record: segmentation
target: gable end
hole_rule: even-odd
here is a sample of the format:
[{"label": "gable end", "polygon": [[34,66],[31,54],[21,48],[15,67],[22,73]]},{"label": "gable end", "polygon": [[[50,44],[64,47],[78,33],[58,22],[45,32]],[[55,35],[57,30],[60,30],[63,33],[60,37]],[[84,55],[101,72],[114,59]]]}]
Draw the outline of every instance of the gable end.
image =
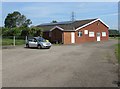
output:
[{"label": "gable end", "polygon": [[95,19],[97,20],[91,21],[91,22],[86,24],[82,26],[77,28],[75,31],[76,31],[82,28],[94,23],[94,22],[98,21],[102,22],[105,26],[109,28],[110,27],[106,24],[100,19]]}]

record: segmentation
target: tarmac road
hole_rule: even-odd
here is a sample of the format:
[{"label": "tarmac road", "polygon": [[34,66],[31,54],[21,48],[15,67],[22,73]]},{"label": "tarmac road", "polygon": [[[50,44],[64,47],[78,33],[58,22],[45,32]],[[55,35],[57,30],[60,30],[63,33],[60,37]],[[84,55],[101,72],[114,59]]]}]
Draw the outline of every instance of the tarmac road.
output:
[{"label": "tarmac road", "polygon": [[3,49],[2,54],[2,71],[2,86],[5,87],[114,87],[118,86],[112,82],[117,81],[118,77],[117,76],[117,70],[118,66],[117,64],[117,60],[114,53],[114,44],[117,44],[117,40],[108,40],[110,41],[102,42],[94,42],[77,45],[70,45],[52,46],[51,49],[29,49],[25,48],[22,46],[10,49]]}]

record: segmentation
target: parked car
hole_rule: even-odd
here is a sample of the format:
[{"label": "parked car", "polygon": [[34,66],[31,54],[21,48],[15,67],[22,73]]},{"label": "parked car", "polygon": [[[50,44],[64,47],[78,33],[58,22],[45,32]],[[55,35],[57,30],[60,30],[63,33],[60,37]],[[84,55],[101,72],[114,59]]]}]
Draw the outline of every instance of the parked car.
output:
[{"label": "parked car", "polygon": [[33,37],[32,39],[28,39],[26,43],[26,46],[27,48],[32,47],[36,47],[40,49],[43,48],[48,48],[48,50],[51,46],[52,45],[49,41],[44,39],[45,38],[39,37]]}]

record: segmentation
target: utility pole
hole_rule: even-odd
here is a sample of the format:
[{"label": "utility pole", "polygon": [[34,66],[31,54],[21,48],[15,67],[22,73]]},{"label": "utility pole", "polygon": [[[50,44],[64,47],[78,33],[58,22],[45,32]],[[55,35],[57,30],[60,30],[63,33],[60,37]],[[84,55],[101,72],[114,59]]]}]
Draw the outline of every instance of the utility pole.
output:
[{"label": "utility pole", "polygon": [[75,20],[75,16],[73,11],[71,14],[71,21],[72,21],[71,25],[72,29],[75,29],[73,23]]},{"label": "utility pole", "polygon": [[71,20],[74,21],[75,21],[75,15],[74,14],[76,13],[72,12]]}]

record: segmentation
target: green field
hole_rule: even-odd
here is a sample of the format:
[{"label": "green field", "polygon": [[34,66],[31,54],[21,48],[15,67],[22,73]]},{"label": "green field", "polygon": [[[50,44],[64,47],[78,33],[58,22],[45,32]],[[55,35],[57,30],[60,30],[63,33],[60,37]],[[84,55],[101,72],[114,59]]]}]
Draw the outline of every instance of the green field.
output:
[{"label": "green field", "polygon": [[[5,45],[13,45],[13,39],[5,38],[2,39],[2,43],[3,47]],[[20,45],[25,44],[25,40],[17,39],[15,41],[15,45]]]}]

